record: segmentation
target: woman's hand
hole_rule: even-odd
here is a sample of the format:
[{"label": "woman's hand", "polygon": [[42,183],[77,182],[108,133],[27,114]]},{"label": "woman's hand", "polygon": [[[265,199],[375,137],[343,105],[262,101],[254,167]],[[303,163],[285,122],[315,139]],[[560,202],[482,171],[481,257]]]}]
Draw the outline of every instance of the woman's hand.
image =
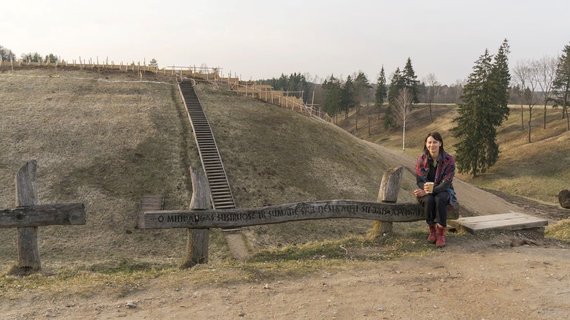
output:
[{"label": "woman's hand", "polygon": [[424,190],[420,189],[415,189],[413,192],[414,195],[419,198],[420,197],[422,197],[426,195],[428,193]]}]

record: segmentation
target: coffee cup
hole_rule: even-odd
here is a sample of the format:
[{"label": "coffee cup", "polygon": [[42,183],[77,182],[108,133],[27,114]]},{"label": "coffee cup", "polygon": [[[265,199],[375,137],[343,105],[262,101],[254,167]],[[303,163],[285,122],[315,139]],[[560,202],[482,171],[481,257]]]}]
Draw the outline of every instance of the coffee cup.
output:
[{"label": "coffee cup", "polygon": [[431,193],[433,192],[434,184],[433,182],[426,182],[424,185],[424,189],[426,192],[427,193]]}]

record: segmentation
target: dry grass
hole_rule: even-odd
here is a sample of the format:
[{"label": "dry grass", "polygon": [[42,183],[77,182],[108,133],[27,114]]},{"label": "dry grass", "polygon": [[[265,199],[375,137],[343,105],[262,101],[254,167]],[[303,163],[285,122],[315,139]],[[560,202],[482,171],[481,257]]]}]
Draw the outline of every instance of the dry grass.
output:
[{"label": "dry grass", "polygon": [[[14,173],[28,159],[38,159],[38,189],[41,203],[68,202],[84,202],[87,209],[87,226],[57,226],[40,228],[40,251],[45,272],[73,273],[80,271],[101,273],[175,268],[183,259],[187,237],[186,230],[138,230],[134,228],[140,199],[145,194],[165,194],[167,210],[188,208],[191,192],[188,167],[198,167],[199,161],[187,120],[175,86],[167,84],[128,82],[137,78],[121,73],[102,74],[78,71],[61,72],[59,77],[51,78],[49,70],[22,70],[13,75],[0,73],[1,129],[0,180],[5,182],[0,189],[0,207],[12,207],[14,202]],[[212,87],[200,85],[198,91],[220,148],[238,206],[249,207],[308,200],[343,199],[376,200],[381,175],[387,167],[379,150],[330,124]],[[319,241],[366,235],[371,221],[349,220],[334,220],[284,224],[251,228],[245,231],[255,251]],[[0,233],[0,269],[5,271],[16,262],[15,229]],[[228,252],[221,233],[215,230],[211,233],[210,264],[217,265],[227,263]],[[403,187],[412,185],[411,177],[407,177]],[[403,191],[402,200],[411,200]]]},{"label": "dry grass", "polygon": [[[40,203],[69,202],[83,202],[86,206],[88,224],[84,226],[64,227],[54,226],[40,229],[40,252],[45,266],[57,268],[62,265],[92,263],[126,257],[148,257],[154,255],[160,247],[161,257],[175,257],[184,246],[183,232],[174,230],[170,232],[143,232],[134,230],[140,197],[144,194],[163,194],[167,196],[167,208],[187,207],[189,203],[188,163],[195,153],[187,135],[188,126],[180,121],[181,105],[174,85],[130,82],[112,83],[100,81],[110,77],[114,80],[128,80],[125,74],[110,75],[82,72],[63,72],[59,78],[49,78],[46,70],[19,72],[15,75],[0,74],[0,91],[1,109],[0,127],[2,131],[0,162],[0,207],[12,207],[15,199],[13,180],[15,172],[26,160],[37,159],[39,168],[37,185]],[[1,233],[0,260],[4,266],[15,259],[15,229]],[[139,245],[151,241],[155,246]]]},{"label": "dry grass", "polygon": [[546,231],[545,234],[547,237],[565,241],[570,242],[570,219],[566,219],[564,220],[558,221],[558,222],[554,224],[549,226]]}]

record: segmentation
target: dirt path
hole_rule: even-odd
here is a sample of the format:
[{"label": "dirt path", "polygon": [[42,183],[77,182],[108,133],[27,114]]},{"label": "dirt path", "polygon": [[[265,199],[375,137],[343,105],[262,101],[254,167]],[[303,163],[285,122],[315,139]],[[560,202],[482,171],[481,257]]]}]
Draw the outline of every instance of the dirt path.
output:
[{"label": "dirt path", "polygon": [[347,262],[339,268],[318,272],[299,279],[282,278],[247,282],[203,285],[197,286],[186,279],[161,277],[136,288],[106,289],[89,295],[49,294],[38,292],[27,292],[28,298],[1,303],[3,314],[2,319],[117,319],[347,319],[567,319],[570,314],[570,250],[546,243],[539,246],[511,247],[508,235],[489,239],[471,239],[464,243],[451,243],[449,247],[431,256],[380,262]]},{"label": "dirt path", "polygon": [[[570,319],[570,252],[568,244],[547,240],[526,241],[510,233],[455,237],[450,235],[447,247],[428,256],[402,258],[395,261],[348,261],[301,278],[282,277],[278,278],[235,281],[197,285],[190,277],[191,272],[159,277],[133,286],[100,286],[96,289],[80,290],[81,294],[30,289],[0,299],[1,319],[189,319],[469,319]],[[479,215],[517,211],[537,214],[546,208],[533,207],[533,203],[514,198],[517,206],[495,195],[457,180],[455,185],[462,205]],[[380,146],[394,165],[413,166],[413,160]],[[231,273],[231,270],[215,270],[208,266],[201,266],[202,271]]]}]

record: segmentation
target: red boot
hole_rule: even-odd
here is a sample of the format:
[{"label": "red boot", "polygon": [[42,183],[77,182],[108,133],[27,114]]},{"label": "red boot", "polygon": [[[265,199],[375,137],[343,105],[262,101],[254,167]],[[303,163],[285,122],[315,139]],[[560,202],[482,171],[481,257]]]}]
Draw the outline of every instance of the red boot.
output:
[{"label": "red boot", "polygon": [[429,227],[429,234],[427,240],[427,241],[431,243],[435,243],[436,241],[436,229],[435,225],[428,225]]},{"label": "red boot", "polygon": [[445,227],[442,226],[438,224],[436,226],[436,247],[445,247],[446,243],[445,232]]}]

